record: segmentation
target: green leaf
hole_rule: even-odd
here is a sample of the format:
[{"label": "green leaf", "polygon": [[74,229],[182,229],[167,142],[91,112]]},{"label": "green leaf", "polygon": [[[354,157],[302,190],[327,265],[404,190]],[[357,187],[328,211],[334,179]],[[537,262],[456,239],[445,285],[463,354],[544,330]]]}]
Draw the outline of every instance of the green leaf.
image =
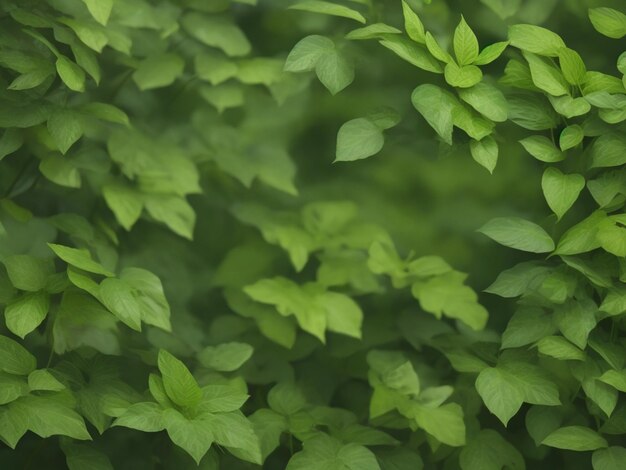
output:
[{"label": "green leaf", "polygon": [[425,39],[425,43],[429,52],[434,57],[438,60],[447,64],[448,63],[453,62],[453,60],[449,53],[446,52],[439,44],[435,38],[430,32],[426,32]]},{"label": "green leaf", "polygon": [[561,70],[565,79],[572,85],[581,85],[585,78],[587,71],[585,65],[580,56],[576,51],[568,48],[564,48],[559,51],[559,61]]},{"label": "green leaf", "polygon": [[383,38],[390,34],[400,34],[403,32],[392,26],[382,23],[375,23],[364,27],[355,29],[346,34],[345,38],[352,40],[362,40]]},{"label": "green leaf", "polygon": [[93,447],[85,445],[73,444],[61,444],[66,457],[66,461],[68,470],[114,470],[114,468],[106,455]]},{"label": "green leaf", "polygon": [[508,46],[510,41],[504,41],[502,42],[497,42],[486,47],[481,51],[476,59],[473,63],[475,65],[486,65],[494,61],[499,58]]},{"label": "green leaf", "polygon": [[78,92],[85,92],[85,74],[83,69],[66,57],[61,55],[57,57],[55,66],[58,74],[61,79],[70,90]]},{"label": "green leaf", "polygon": [[99,284],[98,297],[105,307],[110,311],[121,321],[131,328],[137,331],[141,331],[141,318],[140,307],[134,291],[130,285],[121,279],[113,278],[106,278]]},{"label": "green leaf", "polygon": [[404,20],[404,24],[405,30],[410,39],[418,43],[423,44],[425,43],[425,32],[424,27],[421,21],[418,16],[411,8],[407,2],[404,0],[402,2],[402,7]]},{"label": "green leaf", "polygon": [[108,103],[90,102],[80,107],[80,110],[84,113],[89,114],[101,120],[128,126],[130,125],[129,119],[126,113],[117,107]]},{"label": "green leaf", "polygon": [[50,299],[47,293],[41,291],[39,292],[26,293],[17,298],[7,305],[4,312],[5,320],[8,329],[17,336],[23,338],[30,333],[41,324],[46,317],[50,307]]},{"label": "green leaf", "polygon": [[621,134],[608,133],[600,136],[594,141],[589,152],[590,154],[592,168],[598,168],[620,166],[626,164],[626,137]]},{"label": "green leaf", "polygon": [[91,437],[87,430],[83,419],[76,411],[64,404],[55,400],[52,400],[44,396],[38,396],[30,395],[21,398],[10,404],[11,408],[19,411],[27,420],[29,429],[40,437],[45,438],[55,435],[59,435],[68,436],[74,439],[81,440],[91,440]]},{"label": "green leaf", "polygon": [[286,470],[322,470],[326,469],[349,470],[380,470],[379,464],[374,454],[365,447],[350,443],[342,446],[341,442],[325,434],[320,433],[308,439],[303,442],[303,450],[293,455],[287,465]]},{"label": "green leaf", "polygon": [[620,470],[621,467],[626,458],[626,449],[618,446],[612,446],[605,449],[597,450],[593,453],[592,458],[593,470]]},{"label": "green leaf", "polygon": [[466,441],[466,431],[463,419],[463,411],[460,405],[454,403],[450,403],[439,407],[415,406],[413,410],[415,414],[414,418],[419,426],[438,440],[443,443],[452,446],[457,447],[465,445]]},{"label": "green leaf", "polygon": [[43,259],[28,255],[12,255],[5,258],[3,262],[6,268],[8,276],[11,282],[16,289],[32,292],[39,291],[45,287],[49,276],[53,274],[54,270],[53,265],[50,260]]},{"label": "green leaf", "polygon": [[93,17],[96,21],[106,27],[113,5],[113,0],[82,0],[85,4]]},{"label": "green leaf", "polygon": [[194,460],[199,465],[202,458],[208,451],[213,442],[214,437],[206,422],[202,420],[192,420],[188,419],[175,409],[171,408],[162,411],[163,423],[168,435],[173,443],[185,450]]},{"label": "green leaf", "polygon": [[455,54],[458,64],[462,66],[472,64],[478,58],[479,52],[479,46],[478,41],[474,33],[462,16],[460,21],[455,30],[454,34],[453,43]]},{"label": "green leaf", "polygon": [[510,419],[517,413],[521,406],[524,398],[522,393],[514,381],[508,373],[504,372],[497,368],[486,368],[481,371],[476,380],[476,389],[489,411],[498,417],[502,423],[506,426]]},{"label": "green leaf", "polygon": [[610,369],[603,373],[597,380],[598,380],[612,386],[612,387],[621,392],[626,392],[626,370],[620,370],[618,371]]},{"label": "green leaf", "polygon": [[285,416],[289,416],[295,414],[305,407],[307,403],[306,398],[298,386],[291,382],[280,382],[270,390],[267,397],[268,403],[271,409]]},{"label": "green leaf", "polygon": [[161,281],[158,277],[149,271],[139,268],[124,268],[120,275],[120,279],[130,286],[133,290],[135,299],[138,303],[141,316],[141,321],[147,324],[152,325],[167,331],[171,331],[170,316],[170,308],[164,293]]},{"label": "green leaf", "polygon": [[474,160],[489,171],[489,173],[493,173],[498,159],[498,144],[492,136],[488,136],[479,141],[473,140],[470,141],[470,148],[471,154]]},{"label": "green leaf", "polygon": [[496,431],[489,429],[485,429],[480,431],[475,437],[470,440],[467,446],[462,449],[459,458],[459,462],[462,470],[499,470],[504,467],[514,470],[524,470],[525,466],[524,459],[521,453],[512,445],[508,442]]},{"label": "green leaf", "polygon": [[170,399],[179,406],[186,407],[192,407],[197,405],[200,401],[202,397],[202,392],[196,380],[183,363],[168,352],[161,349],[158,356],[158,368],[162,375],[164,387]]},{"label": "green leaf", "polygon": [[576,201],[585,186],[585,181],[584,177],[578,174],[563,174],[557,167],[549,167],[544,171],[541,184],[544,195],[549,207],[556,215],[559,221]]},{"label": "green leaf", "polygon": [[559,139],[559,145],[562,151],[566,151],[579,145],[582,141],[584,137],[584,131],[579,125],[575,124],[569,126],[562,130]]},{"label": "green leaf", "polygon": [[543,228],[529,221],[516,217],[509,217],[507,218],[496,218],[491,220],[481,227],[478,231],[495,241],[505,246],[523,251],[535,253],[546,253],[554,250],[554,243],[551,237],[547,234]]},{"label": "green leaf", "polygon": [[576,451],[588,451],[608,447],[606,440],[598,433],[588,428],[581,426],[567,426],[558,429],[549,434],[542,442],[543,445],[560,449]]},{"label": "green leaf", "polygon": [[382,148],[384,144],[384,139],[382,130],[373,122],[369,119],[365,118],[357,118],[344,123],[339,130],[337,136],[336,157],[335,161],[353,161],[367,158],[379,152]]},{"label": "green leaf", "polygon": [[239,369],[243,364],[249,360],[253,352],[253,348],[249,344],[236,342],[231,342],[213,346],[208,346],[198,353],[198,360],[206,367],[219,371],[233,371]]},{"label": "green leaf", "polygon": [[416,87],[411,96],[411,100],[413,105],[428,123],[447,144],[452,145],[453,117],[453,113],[458,106],[458,102],[454,96],[448,92],[434,85],[427,84]]},{"label": "green leaf", "polygon": [[231,57],[245,56],[250,52],[251,48],[250,43],[245,35],[237,25],[233,23],[231,19],[216,15],[206,15],[195,12],[189,12],[184,15],[181,20],[182,27],[192,36],[203,44],[221,49],[225,54]]},{"label": "green leaf", "polygon": [[190,240],[193,238],[193,233],[195,225],[196,217],[194,210],[183,197],[167,195],[154,194],[144,195],[145,207],[148,213],[156,220],[164,223],[175,233]]},{"label": "green leaf", "polygon": [[57,244],[49,243],[47,244],[53,252],[61,259],[70,265],[85,271],[96,274],[100,274],[106,276],[113,276],[114,274],[106,269],[99,263],[93,260],[90,254],[87,250],[81,250]]},{"label": "green leaf", "polygon": [[231,412],[204,416],[203,420],[206,424],[207,428],[212,432],[216,444],[226,447],[239,458],[248,461],[258,464],[262,464],[261,455],[261,451],[259,439],[255,433],[251,423],[239,412]]},{"label": "green leaf", "polygon": [[543,136],[530,136],[519,141],[526,150],[529,153],[538,160],[549,163],[553,163],[561,161],[565,158],[565,155],[555,146],[551,140]]},{"label": "green leaf", "polygon": [[157,403],[147,402],[133,404],[129,407],[113,422],[112,426],[121,426],[145,432],[157,432],[163,430],[165,426],[163,418],[163,409]]},{"label": "green leaf", "polygon": [[556,310],[554,316],[555,322],[562,334],[570,341],[581,349],[586,349],[588,336],[597,324],[596,316],[597,306],[592,302],[574,301],[566,304]]},{"label": "green leaf", "polygon": [[554,254],[565,255],[571,255],[585,253],[600,247],[600,243],[597,239],[597,235],[600,225],[606,218],[606,213],[602,211],[596,211],[587,218],[570,228],[561,238],[558,243]]},{"label": "green leaf", "polygon": [[414,297],[419,299],[421,307],[425,310],[434,314],[438,319],[443,314],[460,320],[475,330],[481,330],[486,324],[488,317],[488,313],[477,301],[478,297],[474,291],[463,283],[466,276],[458,272],[451,272],[446,274],[432,278],[427,281],[418,281],[413,284],[411,290]]},{"label": "green leaf", "polygon": [[551,57],[558,57],[560,50],[566,46],[562,39],[555,33],[549,30],[539,26],[527,24],[517,24],[509,27],[508,31],[510,45],[531,53]]},{"label": "green leaf", "polygon": [[31,372],[28,376],[28,386],[31,391],[61,391],[66,387],[51,373],[46,369],[39,369]]},{"label": "green leaf", "polygon": [[163,54],[149,57],[141,62],[132,76],[135,82],[141,90],[146,90],[165,87],[170,85],[183,73],[184,65],[184,61],[180,56],[170,53]]},{"label": "green leaf", "polygon": [[316,74],[321,83],[334,95],[345,88],[354,81],[354,67],[351,61],[346,58],[340,51],[333,49],[320,57],[315,67]]},{"label": "green leaf", "polygon": [[102,194],[108,206],[111,210],[122,227],[128,231],[130,230],[140,217],[144,206],[143,199],[140,192],[126,186],[120,185],[106,185],[102,187]]},{"label": "green leaf", "polygon": [[17,376],[0,372],[0,405],[5,405],[14,401],[23,396],[28,394],[29,390],[27,385],[22,377]]},{"label": "green leaf", "polygon": [[295,4],[288,7],[291,9],[323,14],[342,17],[352,19],[361,23],[366,24],[366,19],[358,11],[342,5],[338,5],[330,2],[318,0],[307,0]]},{"label": "green leaf", "polygon": [[67,108],[57,108],[52,113],[48,119],[47,124],[48,130],[58,149],[65,155],[71,146],[82,137],[84,130],[81,122],[83,118],[77,113]]},{"label": "green leaf", "polygon": [[579,349],[564,338],[557,336],[546,336],[538,341],[537,346],[540,353],[554,358],[560,360],[574,360],[585,361],[585,354]]},{"label": "green leaf", "polygon": [[541,309],[535,308],[521,308],[510,319],[502,336],[502,349],[522,347],[530,344],[554,333],[555,328],[550,317],[546,315]]},{"label": "green leaf", "polygon": [[435,73],[442,73],[443,69],[438,61],[421,45],[401,37],[397,36],[391,37],[387,36],[386,38],[380,41],[380,44],[392,51],[399,57],[417,67],[423,70]]},{"label": "green leaf", "polygon": [[36,358],[28,351],[17,342],[5,336],[0,335],[0,370],[11,374],[20,375],[27,375],[36,369]]},{"label": "green leaf", "polygon": [[614,9],[605,7],[593,8],[589,9],[589,18],[595,29],[602,34],[610,38],[619,39],[626,35],[626,15]]},{"label": "green leaf", "polygon": [[481,82],[469,88],[459,90],[459,97],[477,111],[489,119],[496,122],[503,122],[507,120],[508,114],[508,107],[507,102],[503,94],[495,87]]},{"label": "green leaf", "polygon": [[449,62],[445,67],[444,71],[444,75],[447,83],[455,87],[462,88],[469,88],[479,83],[482,78],[482,73],[478,67],[471,65],[459,66],[453,62]]},{"label": "green leaf", "polygon": [[549,60],[528,52],[523,51],[523,57],[527,60],[530,70],[533,83],[540,89],[553,96],[557,97],[569,94],[569,85],[558,68],[551,64]]},{"label": "green leaf", "polygon": [[295,45],[287,57],[284,68],[285,71],[294,72],[300,72],[313,70],[321,57],[330,51],[334,50],[335,46],[332,40],[326,37],[318,35],[312,35],[304,38]]}]

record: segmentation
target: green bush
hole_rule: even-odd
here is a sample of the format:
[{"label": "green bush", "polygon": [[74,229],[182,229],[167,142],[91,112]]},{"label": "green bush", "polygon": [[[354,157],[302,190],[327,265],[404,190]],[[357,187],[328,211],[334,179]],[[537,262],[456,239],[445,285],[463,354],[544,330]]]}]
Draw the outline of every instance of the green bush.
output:
[{"label": "green bush", "polygon": [[626,327],[626,51],[626,11],[621,0],[573,0],[1,0],[0,11],[0,301],[5,315],[0,327],[0,467],[84,470],[128,469],[417,470],[626,469]]}]

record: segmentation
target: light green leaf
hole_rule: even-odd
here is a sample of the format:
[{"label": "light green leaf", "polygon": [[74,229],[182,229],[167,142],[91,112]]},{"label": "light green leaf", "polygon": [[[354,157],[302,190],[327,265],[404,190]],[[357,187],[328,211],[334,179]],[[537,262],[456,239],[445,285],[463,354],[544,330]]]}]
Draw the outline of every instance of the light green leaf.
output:
[{"label": "light green leaf", "polygon": [[551,163],[562,161],[565,157],[565,156],[554,144],[551,140],[546,137],[534,135],[534,136],[527,137],[519,141],[526,150],[530,154],[537,159],[544,162]]},{"label": "light green leaf", "polygon": [[539,26],[527,24],[517,24],[509,27],[509,40],[511,45],[528,52],[535,54],[552,57],[557,57],[561,49],[566,47],[562,39],[555,33],[549,30]]},{"label": "light green leaf", "polygon": [[418,425],[422,428],[429,434],[433,436],[439,441],[447,445],[457,447],[465,445],[466,441],[466,431],[463,419],[463,410],[460,405],[454,403],[450,403],[436,408],[418,405],[413,408],[414,418]]},{"label": "light green leaf", "polygon": [[113,0],[82,0],[85,4],[90,12],[94,19],[104,26],[106,26],[113,6]]},{"label": "light green leaf", "polygon": [[390,34],[400,34],[403,32],[392,26],[382,23],[375,23],[367,26],[355,29],[346,34],[345,38],[352,40],[362,40],[383,38]]},{"label": "light green leaf", "polygon": [[554,333],[555,329],[550,318],[540,308],[521,308],[512,316],[502,336],[502,349],[522,347],[530,344]]},{"label": "light green leaf", "polygon": [[579,145],[582,141],[584,137],[584,132],[582,128],[578,125],[574,124],[567,127],[561,132],[559,139],[559,145],[562,151],[566,151]]},{"label": "light green leaf", "polygon": [[479,52],[479,46],[478,41],[474,33],[462,16],[460,21],[455,30],[453,42],[454,50],[458,64],[462,66],[471,64],[478,58]]},{"label": "light green leaf", "polygon": [[312,35],[304,38],[295,45],[287,57],[284,68],[285,71],[294,72],[300,72],[313,70],[321,57],[335,48],[333,41],[326,37],[317,35]]},{"label": "light green leaf", "polygon": [[202,392],[196,380],[184,364],[168,352],[160,349],[158,357],[158,368],[162,375],[164,387],[170,399],[179,406],[186,407],[192,407],[198,404],[202,397]]},{"label": "light green leaf", "polygon": [[205,421],[196,419],[192,420],[188,419],[175,409],[170,408],[163,411],[163,423],[168,435],[173,443],[185,450],[195,461],[199,465],[202,458],[208,451],[212,444],[214,439],[213,434]]},{"label": "light green leaf", "polygon": [[527,60],[530,70],[532,80],[535,86],[553,96],[557,97],[569,94],[569,86],[563,75],[559,69],[553,65],[548,60],[531,53],[524,51],[522,56]]},{"label": "light green leaf", "polygon": [[236,342],[231,342],[213,346],[208,346],[198,353],[198,360],[206,367],[219,371],[233,371],[239,369],[252,356],[253,348],[249,344]]},{"label": "light green leaf", "polygon": [[191,240],[193,237],[193,231],[195,226],[196,216],[194,210],[183,197],[167,195],[150,194],[144,196],[145,207],[148,213],[156,220],[165,223],[172,231],[181,236]]},{"label": "light green leaf", "polygon": [[559,51],[559,62],[564,78],[572,85],[581,85],[584,80],[587,71],[585,65],[580,56],[576,51],[568,48],[564,48]]},{"label": "light green leaf", "polygon": [[446,63],[444,70],[444,75],[447,83],[455,87],[462,88],[467,88],[472,87],[478,83],[479,83],[483,76],[481,70],[477,67],[473,65],[469,65],[459,66],[453,62]]},{"label": "light green leaf", "polygon": [[504,51],[509,45],[509,41],[504,41],[502,42],[497,42],[486,47],[481,51],[476,59],[473,63],[475,65],[486,65],[494,61],[501,56]]},{"label": "light green leaf", "polygon": [[542,444],[560,449],[578,451],[588,451],[608,447],[606,440],[599,434],[591,429],[581,426],[567,426],[558,429],[549,434],[542,442]]},{"label": "light green leaf", "polygon": [[546,336],[538,341],[537,346],[540,353],[554,358],[560,360],[574,360],[585,361],[585,353],[564,338],[557,336]]},{"label": "light green leaf", "polygon": [[53,274],[54,270],[52,262],[48,259],[43,259],[28,255],[12,255],[5,258],[3,262],[6,268],[8,276],[11,282],[16,289],[32,292],[39,291],[45,287],[49,276]]},{"label": "light green leaf", "polygon": [[130,230],[140,217],[143,209],[143,200],[140,192],[126,186],[117,184],[115,185],[106,185],[102,187],[102,194],[108,206],[111,210],[122,227],[128,231]]},{"label": "light green leaf", "polygon": [[523,251],[538,253],[546,253],[554,250],[554,243],[552,239],[543,228],[529,221],[516,217],[509,217],[507,218],[496,218],[491,220],[480,228],[478,231],[484,234],[493,240],[505,246]]},{"label": "light green leaf", "polygon": [[172,84],[183,72],[184,66],[184,61],[180,56],[170,53],[163,54],[149,57],[141,62],[136,70],[133,74],[133,79],[141,90],[146,90],[168,86]]},{"label": "light green leaf", "polygon": [[17,336],[23,338],[30,333],[41,324],[46,317],[50,307],[50,299],[48,294],[42,291],[37,292],[26,293],[18,297],[6,306],[4,311],[5,321],[8,329]]},{"label": "light green leaf", "polygon": [[114,274],[106,269],[99,263],[93,260],[90,254],[87,250],[81,250],[57,244],[48,243],[48,245],[53,252],[61,259],[70,265],[85,271],[106,276],[113,276]]},{"label": "light green leaf", "polygon": [[606,218],[606,213],[602,211],[596,211],[588,217],[572,227],[562,236],[557,245],[555,254],[564,255],[571,255],[585,253],[600,247],[600,243],[597,239],[597,235],[600,225]]},{"label": "light green leaf", "polygon": [[109,311],[110,311],[121,321],[131,328],[137,331],[141,331],[141,318],[140,307],[136,298],[136,294],[130,285],[121,279],[113,278],[106,278],[99,284],[98,295],[99,299]]},{"label": "light green leaf", "polygon": [[470,148],[471,154],[474,160],[489,171],[489,173],[493,173],[497,163],[498,157],[498,145],[494,138],[490,136],[488,136],[479,141],[473,140],[470,141]]},{"label": "light green leaf", "polygon": [[369,119],[365,118],[357,118],[344,123],[339,130],[337,136],[336,157],[335,161],[353,161],[367,158],[379,152],[382,148],[384,144],[384,138],[382,130]]},{"label": "light green leaf", "polygon": [[411,8],[407,2],[404,0],[402,2],[402,6],[404,21],[404,26],[408,36],[414,41],[421,44],[425,44],[425,32],[424,27],[421,21],[418,16]]},{"label": "light green leaf", "polygon": [[411,96],[412,104],[443,140],[445,143],[452,145],[453,118],[453,113],[459,105],[455,97],[448,92],[434,85],[426,84],[416,87]]},{"label": "light green leaf", "polygon": [[162,430],[166,427],[163,421],[163,409],[156,403],[150,402],[134,403],[129,407],[113,422],[112,426],[121,426],[145,432],[157,432]]},{"label": "light green leaf", "polygon": [[361,13],[351,8],[325,1],[319,0],[306,0],[288,7],[291,9],[323,14],[342,17],[352,19],[361,23],[365,24],[366,20]]},{"label": "light green leaf", "polygon": [[343,53],[338,50],[334,49],[322,55],[318,60],[315,67],[316,74],[318,78],[327,89],[334,95],[345,88],[354,81],[354,67],[351,61],[345,57]]},{"label": "light green leaf", "polygon": [[626,15],[614,9],[605,7],[599,8],[591,8],[589,11],[589,18],[595,29],[602,34],[610,38],[619,39],[626,35]]},{"label": "light green leaf", "polygon": [[512,380],[508,373],[504,372],[497,368],[486,368],[481,371],[476,380],[476,389],[490,412],[496,415],[505,426],[513,416],[517,413],[521,406],[524,398],[522,393],[517,386],[514,380]]},{"label": "light green leaf", "polygon": [[227,447],[232,453],[241,459],[252,462],[257,464],[261,464],[261,451],[259,439],[255,433],[251,423],[241,412],[230,412],[203,416],[203,420],[207,427],[213,433],[214,441],[218,444]]},{"label": "light green leaf", "polygon": [[400,36],[395,36],[391,37],[387,36],[386,38],[380,41],[380,44],[392,51],[402,59],[423,70],[435,73],[442,73],[443,69],[438,61],[421,45]]},{"label": "light green leaf", "polygon": [[27,420],[29,429],[40,437],[45,438],[55,435],[59,435],[68,436],[74,439],[81,440],[91,440],[91,437],[86,428],[83,418],[76,411],[64,404],[56,400],[52,400],[45,396],[39,396],[29,395],[11,403],[10,407],[19,411]]},{"label": "light green leaf", "polygon": [[81,122],[83,118],[77,113],[68,108],[56,108],[49,117],[47,123],[47,127],[50,134],[58,149],[65,155],[71,146],[82,137],[84,130]]},{"label": "light green leaf", "polygon": [[508,107],[507,102],[503,94],[494,86],[481,82],[469,88],[459,90],[459,97],[477,111],[489,119],[496,122],[503,122],[507,120],[508,114]]},{"label": "light green leaf", "polygon": [[59,391],[65,389],[65,386],[51,373],[46,369],[39,369],[31,372],[28,376],[28,386],[31,391]]},{"label": "light green leaf", "polygon": [[206,15],[195,12],[189,12],[184,15],[181,20],[182,27],[192,36],[202,43],[209,46],[220,48],[227,56],[236,57],[247,55],[251,49],[250,43],[245,35],[241,30],[231,19],[216,15]]},{"label": "light green leaf", "polygon": [[55,66],[58,74],[61,79],[70,90],[78,92],[85,92],[85,74],[83,69],[66,57],[61,55],[57,57]]},{"label": "light green leaf", "polygon": [[549,207],[556,215],[559,221],[576,201],[585,186],[585,181],[584,177],[578,174],[563,174],[557,167],[549,167],[544,171],[541,184],[544,195]]}]

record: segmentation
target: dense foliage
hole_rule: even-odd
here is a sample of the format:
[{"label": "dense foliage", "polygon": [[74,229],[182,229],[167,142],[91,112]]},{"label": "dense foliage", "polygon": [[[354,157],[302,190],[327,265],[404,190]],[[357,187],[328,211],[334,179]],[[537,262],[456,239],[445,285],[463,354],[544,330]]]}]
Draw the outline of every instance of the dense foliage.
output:
[{"label": "dense foliage", "polygon": [[132,469],[411,470],[574,469],[621,470],[626,463],[626,285],[626,8],[621,1],[601,0],[0,0],[0,326],[0,468]]}]

